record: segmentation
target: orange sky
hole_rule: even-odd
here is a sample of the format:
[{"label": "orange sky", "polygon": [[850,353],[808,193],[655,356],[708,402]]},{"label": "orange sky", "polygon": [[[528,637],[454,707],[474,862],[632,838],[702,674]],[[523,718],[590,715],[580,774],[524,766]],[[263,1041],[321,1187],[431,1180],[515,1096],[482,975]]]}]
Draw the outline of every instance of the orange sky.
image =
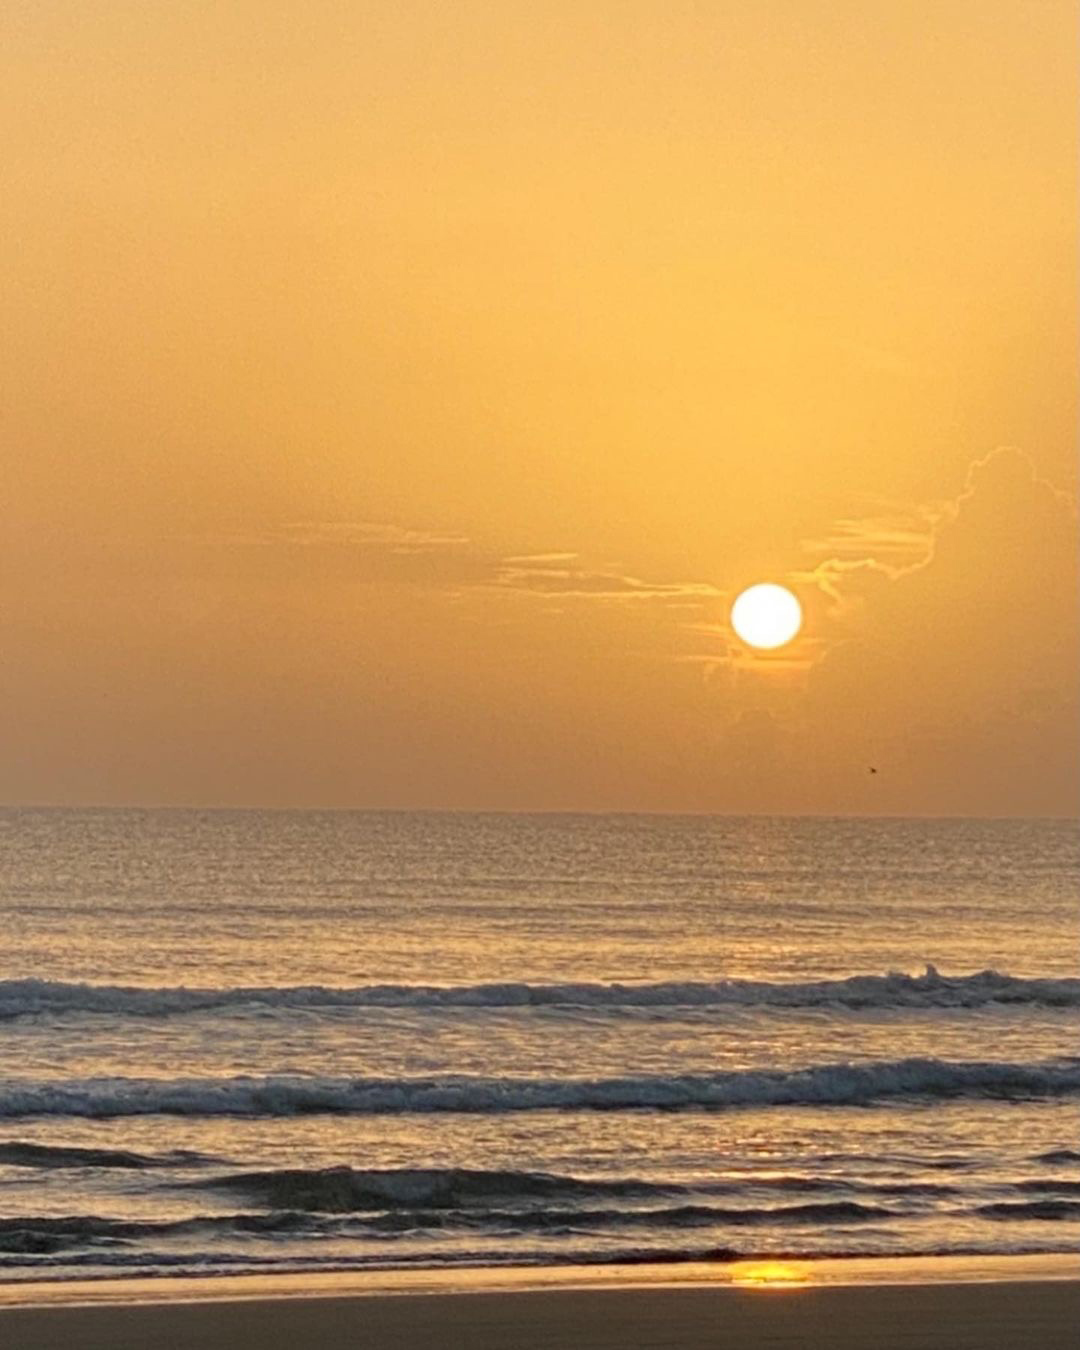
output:
[{"label": "orange sky", "polygon": [[[712,4],[623,0],[290,1],[8,1],[0,17],[5,149],[0,382],[5,527],[0,545],[0,798],[11,802],[942,813],[1069,813],[1077,808],[1076,384],[1076,11],[1072,0],[719,0]],[[763,578],[793,584],[808,611],[803,637],[775,657],[752,657],[731,640],[726,612],[738,588]]]}]

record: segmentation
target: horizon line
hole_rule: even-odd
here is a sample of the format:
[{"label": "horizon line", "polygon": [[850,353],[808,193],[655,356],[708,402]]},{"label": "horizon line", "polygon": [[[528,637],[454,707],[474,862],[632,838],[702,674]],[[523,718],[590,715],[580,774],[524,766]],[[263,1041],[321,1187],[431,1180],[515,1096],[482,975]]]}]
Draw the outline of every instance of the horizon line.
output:
[{"label": "horizon line", "polygon": [[585,807],[524,808],[411,806],[256,805],[141,803],[94,803],[0,802],[0,813],[91,812],[107,813],[306,814],[562,817],[632,817],[684,819],[751,820],[759,819],[840,821],[845,820],[940,821],[1044,821],[1080,823],[1080,813],[978,813],[930,812],[925,813],[834,811],[742,811]]}]

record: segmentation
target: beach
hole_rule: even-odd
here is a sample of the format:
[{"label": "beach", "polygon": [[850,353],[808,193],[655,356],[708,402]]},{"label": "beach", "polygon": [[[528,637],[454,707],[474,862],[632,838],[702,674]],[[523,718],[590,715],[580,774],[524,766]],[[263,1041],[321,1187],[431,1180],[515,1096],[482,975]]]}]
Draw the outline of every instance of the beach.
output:
[{"label": "beach", "polygon": [[1080,1315],[1080,1281],[1063,1279],[962,1282],[753,1287],[731,1285],[519,1288],[372,1294],[239,1297],[227,1290],[201,1299],[0,1308],[0,1344],[14,1350],[288,1350],[305,1343],[323,1350],[509,1350],[660,1348],[785,1348],[827,1346],[831,1350],[1048,1350],[1074,1346]]},{"label": "beach", "polygon": [[17,165],[5,196],[4,523],[0,556],[0,1350],[1053,1350],[1080,1345],[1080,761],[1076,293],[1076,0],[750,0],[664,4],[654,0],[14,3],[0,7],[0,39]]}]

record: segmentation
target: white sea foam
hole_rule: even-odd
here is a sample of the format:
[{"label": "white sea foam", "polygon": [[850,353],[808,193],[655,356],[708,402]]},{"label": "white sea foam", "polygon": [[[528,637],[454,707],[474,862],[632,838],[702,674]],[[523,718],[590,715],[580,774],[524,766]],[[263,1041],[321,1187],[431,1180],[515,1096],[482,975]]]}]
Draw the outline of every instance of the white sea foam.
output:
[{"label": "white sea foam", "polygon": [[917,1008],[976,1008],[994,1004],[1038,1005],[1069,1008],[1080,1007],[1080,978],[1021,978],[991,970],[947,977],[930,965],[923,974],[854,975],[845,979],[783,983],[743,980],[641,983],[490,983],[456,986],[380,984],[340,987],[315,985],[213,988],[100,985],[45,980],[34,978],[0,981],[0,1018],[66,1012],[145,1017],[238,1010],[248,1006],[307,1009],[330,1008],[501,1008],[567,1006],[591,1008],[753,1006],[860,1009]]},{"label": "white sea foam", "polygon": [[886,1099],[988,1096],[1009,1098],[1054,1097],[1080,1093],[1080,1062],[1014,1063],[910,1058],[884,1062],[824,1064],[794,1071],[771,1070],[575,1079],[452,1076],[396,1079],[281,1076],[183,1079],[94,1078],[60,1081],[0,1080],[0,1119],[43,1115],[98,1118],[146,1115],[279,1117],[307,1113],[380,1114],[450,1112],[477,1114],[553,1110],[606,1111],[796,1105],[859,1105]]}]

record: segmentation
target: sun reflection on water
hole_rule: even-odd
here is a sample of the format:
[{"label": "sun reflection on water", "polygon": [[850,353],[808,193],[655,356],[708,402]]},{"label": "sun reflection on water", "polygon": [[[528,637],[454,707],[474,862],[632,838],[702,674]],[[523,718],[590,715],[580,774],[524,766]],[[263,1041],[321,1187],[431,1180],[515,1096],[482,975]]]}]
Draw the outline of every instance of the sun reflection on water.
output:
[{"label": "sun reflection on water", "polygon": [[795,1263],[769,1260],[737,1262],[732,1268],[732,1280],[734,1284],[745,1287],[766,1288],[786,1288],[808,1286],[811,1282],[808,1267]]}]

